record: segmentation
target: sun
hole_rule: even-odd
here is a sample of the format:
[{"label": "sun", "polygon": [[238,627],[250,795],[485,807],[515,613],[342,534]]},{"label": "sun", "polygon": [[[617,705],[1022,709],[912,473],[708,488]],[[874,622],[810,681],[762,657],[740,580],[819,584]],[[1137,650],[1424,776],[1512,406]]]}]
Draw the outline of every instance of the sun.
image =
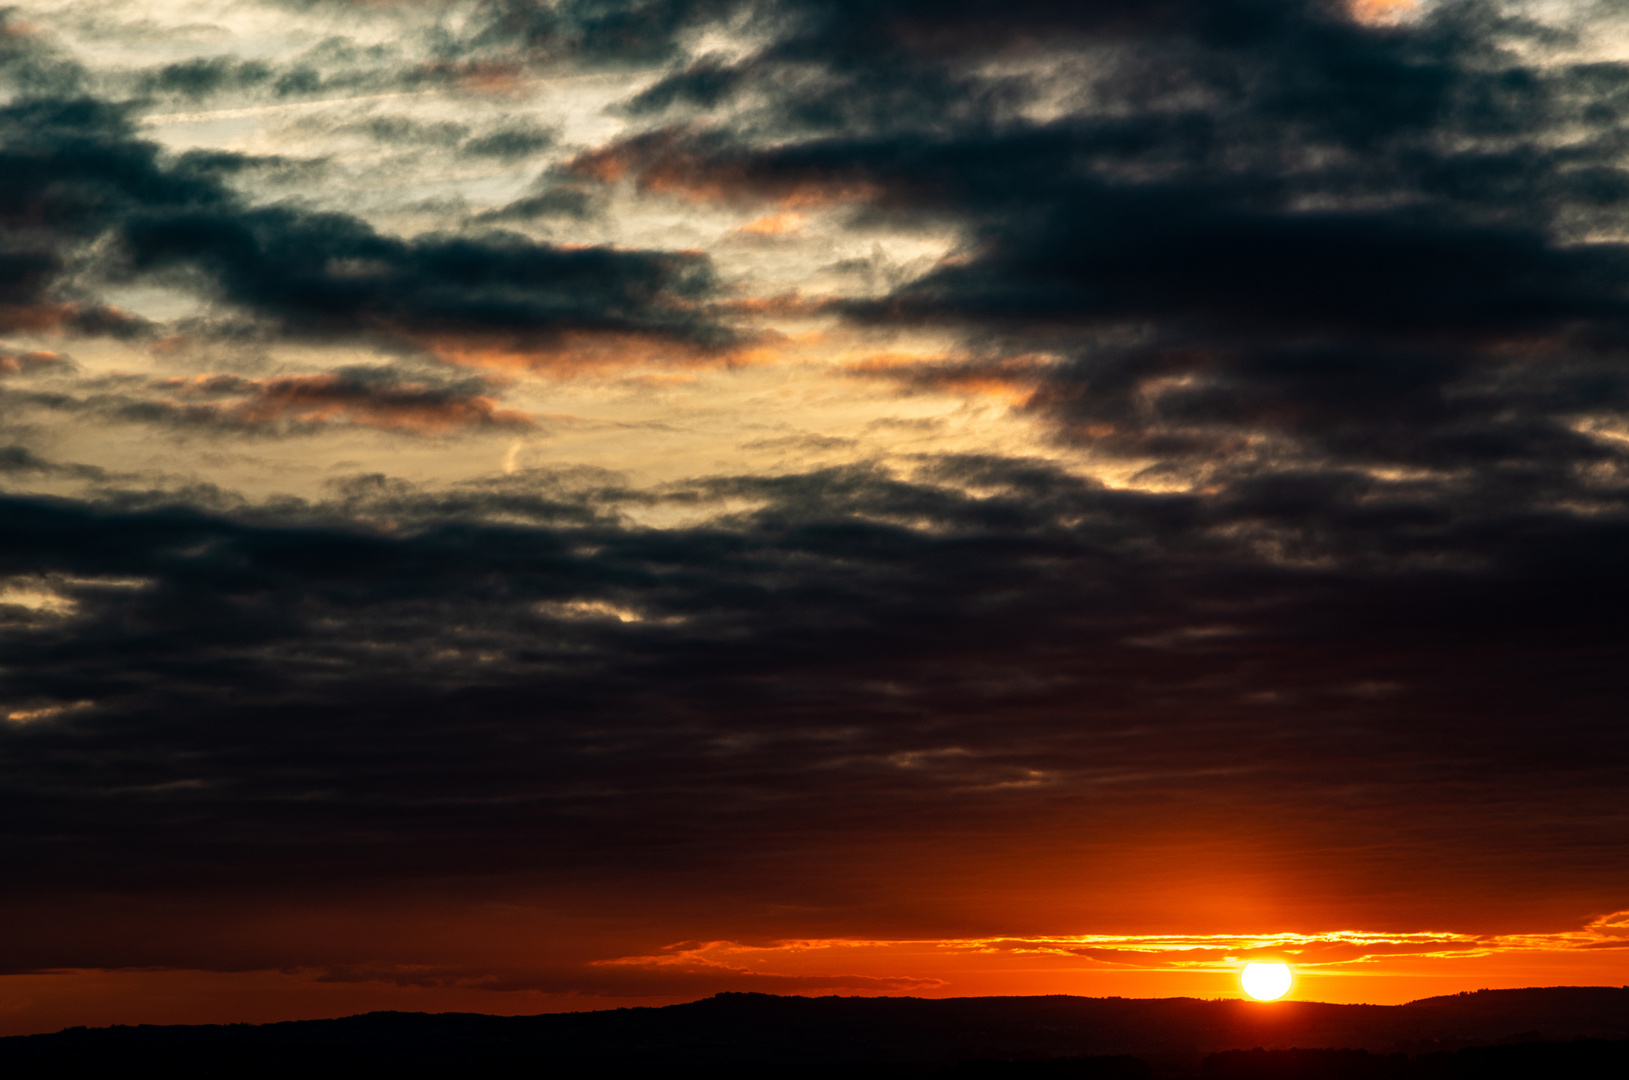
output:
[{"label": "sun", "polygon": [[1241,983],[1247,994],[1258,1000],[1273,1000],[1281,997],[1291,988],[1292,974],[1288,965],[1283,963],[1261,963],[1253,962],[1246,965],[1241,974]]}]

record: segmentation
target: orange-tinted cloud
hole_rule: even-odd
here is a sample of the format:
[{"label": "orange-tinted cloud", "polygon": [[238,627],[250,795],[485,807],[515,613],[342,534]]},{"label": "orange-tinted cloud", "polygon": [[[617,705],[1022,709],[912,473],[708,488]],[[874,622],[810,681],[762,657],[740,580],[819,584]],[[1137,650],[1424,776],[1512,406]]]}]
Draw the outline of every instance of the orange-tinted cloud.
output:
[{"label": "orange-tinted cloud", "polygon": [[1398,23],[1417,13],[1419,9],[1419,0],[1348,0],[1347,9],[1352,18],[1362,23],[1373,25],[1386,25]]},{"label": "orange-tinted cloud", "polygon": [[344,374],[326,373],[256,379],[214,374],[159,384],[180,397],[229,396],[229,401],[205,404],[182,401],[173,406],[189,417],[259,427],[286,422],[305,424],[345,424],[421,434],[439,434],[458,429],[489,427],[525,428],[531,426],[531,418],[523,412],[499,409],[491,396],[419,383],[370,380]]},{"label": "orange-tinted cloud", "polygon": [[796,291],[773,296],[749,297],[720,303],[714,306],[723,314],[747,317],[770,317],[805,318],[828,314],[836,304],[831,297],[807,297]]},{"label": "orange-tinted cloud", "polygon": [[71,361],[64,355],[49,351],[37,350],[26,352],[0,352],[0,375],[12,375],[29,373],[41,370],[71,368]]},{"label": "orange-tinted cloud", "polygon": [[760,237],[773,237],[793,234],[800,231],[804,223],[804,215],[795,211],[786,211],[780,213],[759,217],[739,227],[735,232]]},{"label": "orange-tinted cloud", "polygon": [[0,303],[0,332],[49,333],[74,333],[128,338],[139,335],[147,325],[145,321],[115,307],[64,303],[39,302],[35,303]]},{"label": "orange-tinted cloud", "polygon": [[875,356],[848,366],[847,370],[855,375],[892,381],[905,389],[948,393],[995,399],[1017,406],[1027,405],[1044,379],[1052,363],[1042,356],[1019,356],[989,360],[922,357],[896,354]]},{"label": "orange-tinted cloud", "polygon": [[443,362],[480,369],[567,377],[646,367],[694,369],[738,367],[766,362],[773,356],[768,346],[773,336],[765,335],[728,347],[710,347],[648,333],[566,331],[546,336],[471,334],[412,334],[417,343]]},{"label": "orange-tinted cloud", "polygon": [[1408,960],[1467,961],[1489,958],[1550,957],[1629,948],[1629,910],[1603,916],[1576,930],[1547,933],[1480,934],[1445,931],[1379,931],[1277,932],[1256,934],[1160,935],[1102,934],[934,939],[799,939],[761,943],[727,941],[685,942],[671,945],[656,953],[598,961],[596,965],[701,972],[807,975],[812,968],[870,971],[893,968],[925,982],[928,972],[964,974],[1026,957],[1039,964],[1075,965],[1080,961],[1124,971],[1233,973],[1248,960],[1285,960],[1302,974],[1384,971]]},{"label": "orange-tinted cloud", "polygon": [[631,178],[640,191],[671,195],[699,202],[773,202],[790,212],[837,204],[868,202],[882,198],[884,187],[864,175],[821,174],[804,169],[774,169],[757,162],[726,156],[711,156],[692,145],[682,130],[669,129],[635,137],[581,154],[566,167],[572,174],[604,183],[617,183]]},{"label": "orange-tinted cloud", "polygon": [[440,61],[424,65],[422,71],[426,76],[451,81],[461,88],[488,93],[510,93],[522,88],[524,68],[519,62],[482,59],[471,59],[460,62]]},{"label": "orange-tinted cloud", "polygon": [[72,304],[0,304],[0,332],[34,332],[59,330],[72,316],[76,309]]}]

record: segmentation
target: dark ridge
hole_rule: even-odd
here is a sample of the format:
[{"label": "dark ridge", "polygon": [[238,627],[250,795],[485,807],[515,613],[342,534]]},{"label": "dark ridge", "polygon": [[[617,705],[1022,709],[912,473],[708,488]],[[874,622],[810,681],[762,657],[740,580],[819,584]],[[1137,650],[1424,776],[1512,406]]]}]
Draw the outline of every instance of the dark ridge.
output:
[{"label": "dark ridge", "polygon": [[1382,1054],[1352,1049],[1230,1050],[1207,1056],[1201,1064],[1201,1080],[1479,1080],[1572,1078],[1621,1077],[1629,1074],[1629,1041],[1581,1040],[1570,1042],[1534,1042],[1462,1049],[1456,1052],[1436,1052],[1410,1057],[1402,1053]]},{"label": "dark ridge", "polygon": [[[402,1075],[438,1075],[479,1066],[483,1075],[585,1075],[613,1067],[655,1077],[704,1069],[709,1076],[1065,1076],[1119,1080],[1150,1077],[1426,1078],[1495,1075],[1508,1064],[1537,1063],[1524,1075],[1629,1075],[1610,1064],[1629,1060],[1629,987],[1485,991],[1391,1006],[1225,1000],[1089,998],[1060,996],[942,999],[833,997],[809,998],[730,993],[683,1005],[518,1017],[382,1012],[337,1019],[253,1025],[121,1026],[0,1039],[0,1068],[7,1076],[58,1074],[64,1069],[162,1070],[172,1075],[267,1075],[293,1070],[378,1068]],[[1542,1062],[1573,1062],[1553,1071]]]}]

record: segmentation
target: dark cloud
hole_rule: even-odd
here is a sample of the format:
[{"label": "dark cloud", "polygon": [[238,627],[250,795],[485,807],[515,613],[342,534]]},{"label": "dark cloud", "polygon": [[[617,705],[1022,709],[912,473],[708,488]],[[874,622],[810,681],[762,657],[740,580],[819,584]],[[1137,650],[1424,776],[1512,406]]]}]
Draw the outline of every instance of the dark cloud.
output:
[{"label": "dark cloud", "polygon": [[364,45],[342,36],[329,36],[296,56],[271,62],[232,55],[199,57],[133,72],[130,87],[137,94],[150,99],[184,99],[196,102],[225,97],[240,97],[263,90],[280,99],[300,100],[316,97],[350,96],[367,92],[421,90],[431,86],[449,86],[480,90],[502,89],[512,83],[522,67],[512,61],[475,58],[412,60],[396,45]]},{"label": "dark cloud", "polygon": [[572,0],[562,3],[548,3],[535,0],[490,0],[482,5],[478,29],[467,44],[479,47],[522,50],[529,62],[575,62],[591,64],[641,65],[665,61],[679,53],[678,34],[726,15],[745,6],[734,0]]},{"label": "dark cloud", "polygon": [[[1016,5],[998,32],[984,4],[928,12],[893,3],[813,12],[729,75],[705,61],[642,94],[636,110],[675,100],[717,105],[722,85],[748,87],[766,103],[720,120],[654,130],[581,155],[571,166],[581,181],[632,182],[643,192],[703,200],[854,207],[854,225],[935,222],[963,229],[965,244],[940,266],[881,297],[839,304],[853,321],[874,326],[959,327],[970,337],[970,356],[947,367],[894,371],[900,383],[1006,389],[1056,424],[1060,436],[1186,471],[1278,460],[1429,469],[1495,469],[1546,478],[1535,499],[1572,487],[1587,501],[1619,498],[1620,444],[1578,432],[1581,419],[1622,415],[1629,251],[1619,237],[1629,196],[1618,123],[1629,67],[1610,63],[1534,63],[1557,35],[1475,3],[1443,5],[1413,23],[1380,29],[1356,24],[1339,5],[1242,3],[1149,8]],[[1039,52],[1049,66],[1005,81],[975,73],[970,55],[1020,61]],[[1079,106],[1043,120],[1025,110],[1060,93]],[[1070,49],[1090,49],[1090,64],[1071,68]]]},{"label": "dark cloud", "polygon": [[423,143],[442,146],[455,146],[469,135],[468,125],[448,121],[429,123],[398,116],[377,116],[345,126],[342,130],[357,131],[386,144],[404,144]]},{"label": "dark cloud", "polygon": [[730,64],[716,57],[705,57],[678,73],[665,77],[630,100],[623,108],[634,116],[658,113],[677,105],[688,105],[711,108],[723,102],[748,80],[750,71]]},{"label": "dark cloud", "polygon": [[9,473],[43,472],[50,468],[49,464],[38,457],[33,451],[19,445],[11,445],[0,449],[0,470]]},{"label": "dark cloud", "polygon": [[552,177],[540,183],[538,193],[526,196],[482,216],[481,221],[519,221],[554,218],[586,220],[595,217],[603,210],[605,200],[601,193],[582,185],[555,182]]},{"label": "dark cloud", "polygon": [[[512,234],[387,237],[353,216],[247,204],[223,183],[230,174],[268,162],[221,152],[193,152],[169,160],[155,144],[136,137],[127,109],[96,100],[22,96],[0,109],[0,218],[12,234],[11,250],[0,253],[0,332],[59,329],[131,336],[146,330],[143,321],[94,303],[73,282],[76,259],[97,240],[114,240],[123,259],[97,264],[94,277],[128,284],[156,280],[190,289],[267,324],[273,332],[295,336],[364,335],[457,358],[517,366],[551,363],[596,338],[644,341],[644,356],[666,341],[682,352],[726,346],[732,337],[704,311],[714,281],[704,255],[552,246]],[[510,153],[524,134],[517,129],[488,136],[498,141],[476,152]]]},{"label": "dark cloud", "polygon": [[161,381],[155,388],[166,398],[127,406],[126,414],[154,410],[181,423],[280,429],[340,423],[427,434],[474,428],[528,429],[532,421],[523,413],[497,408],[489,385],[478,379],[443,385],[403,380],[378,369],[346,369],[338,372],[253,379],[227,375],[210,375]]},{"label": "dark cloud", "polygon": [[19,17],[17,8],[8,8],[0,12],[0,77],[15,85],[31,87],[34,93],[75,95],[84,92],[88,81],[82,67],[38,33],[38,29]]},{"label": "dark cloud", "polygon": [[133,275],[168,275],[268,321],[291,336],[371,335],[418,345],[456,358],[485,349],[499,366],[544,366],[552,355],[572,352],[576,338],[600,335],[667,339],[678,348],[728,345],[731,336],[708,318],[703,305],[714,287],[706,257],[689,254],[553,247],[513,234],[423,236],[409,241],[383,235],[353,217],[281,209],[228,208],[133,214],[122,224],[120,241]]},{"label": "dark cloud", "polygon": [[[577,487],[537,474],[436,495],[361,483],[336,505],[212,515],[172,504],[145,509],[10,499],[0,572],[53,586],[72,609],[6,636],[7,694],[30,719],[6,727],[9,797],[42,824],[7,842],[13,898],[79,887],[207,888],[266,880],[334,886],[421,874],[510,875],[521,865],[605,881],[633,871],[672,877],[678,890],[744,889],[764,902],[830,874],[818,904],[848,904],[875,844],[908,835],[944,897],[930,912],[962,895],[942,860],[992,858],[1000,835],[1076,845],[1111,823],[1158,847],[1196,828],[1200,846],[1224,851],[1236,808],[1276,814],[1315,850],[1282,854],[1286,890],[1373,889],[1386,874],[1406,874],[1422,919],[1493,881],[1558,874],[1597,898],[1624,886],[1608,853],[1623,842],[1620,680],[1623,521],[1488,505],[1474,521],[1420,492],[1408,499],[1363,476],[1316,473],[1235,485],[1224,498],[1110,492],[1038,465],[978,459],[941,463],[939,483],[907,483],[865,470],[718,480],[657,493]],[[619,513],[655,499],[681,506],[736,499],[759,508],[715,526],[652,531],[619,523]],[[801,858],[761,872],[764,844]],[[1564,850],[1541,841],[1560,828],[1571,836]]]},{"label": "dark cloud", "polygon": [[[365,427],[407,434],[438,435],[487,430],[525,431],[534,425],[527,413],[498,407],[496,385],[483,379],[418,378],[385,368],[341,368],[336,371],[251,378],[227,373],[152,379],[118,374],[79,380],[75,385],[28,390],[18,389],[0,394],[0,410],[15,417],[41,411],[97,420],[147,425],[179,433],[266,436],[306,435],[334,427]],[[0,376],[7,373],[9,361],[16,361],[16,371],[27,372],[66,366],[66,361],[43,353],[10,358],[0,353]]]},{"label": "dark cloud", "polygon": [[240,91],[261,85],[273,77],[273,67],[261,61],[246,61],[230,55],[205,58],[197,58],[164,66],[143,75],[139,84],[144,91],[154,94],[171,94],[197,100],[225,92]]},{"label": "dark cloud", "polygon": [[[65,99],[24,97],[10,101],[0,113],[0,129],[5,135],[4,187],[0,187],[0,213],[19,239],[91,240],[135,210],[223,204],[231,198],[211,177],[187,166],[165,167],[156,144],[135,138],[127,109],[90,98]],[[52,267],[37,261],[32,281],[47,276]],[[30,255],[38,261],[48,255]]]},{"label": "dark cloud", "polygon": [[534,126],[514,125],[501,128],[467,140],[460,148],[463,153],[476,156],[492,157],[507,161],[523,159],[550,147],[556,138],[552,132]]}]

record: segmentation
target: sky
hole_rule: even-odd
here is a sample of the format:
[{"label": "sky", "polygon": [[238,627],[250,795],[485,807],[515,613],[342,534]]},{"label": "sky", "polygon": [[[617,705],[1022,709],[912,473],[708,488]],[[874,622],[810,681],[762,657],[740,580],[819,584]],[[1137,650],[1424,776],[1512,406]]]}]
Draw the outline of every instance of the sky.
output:
[{"label": "sky", "polygon": [[287,1020],[386,1009],[520,1013],[665,1004],[732,990],[804,994],[1237,996],[1244,961],[1288,960],[1301,998],[1386,1004],[1483,987],[1625,983],[1629,931],[1629,14],[1620,3],[1418,0],[38,0],[0,13],[0,926],[0,1035],[106,1023]]}]

